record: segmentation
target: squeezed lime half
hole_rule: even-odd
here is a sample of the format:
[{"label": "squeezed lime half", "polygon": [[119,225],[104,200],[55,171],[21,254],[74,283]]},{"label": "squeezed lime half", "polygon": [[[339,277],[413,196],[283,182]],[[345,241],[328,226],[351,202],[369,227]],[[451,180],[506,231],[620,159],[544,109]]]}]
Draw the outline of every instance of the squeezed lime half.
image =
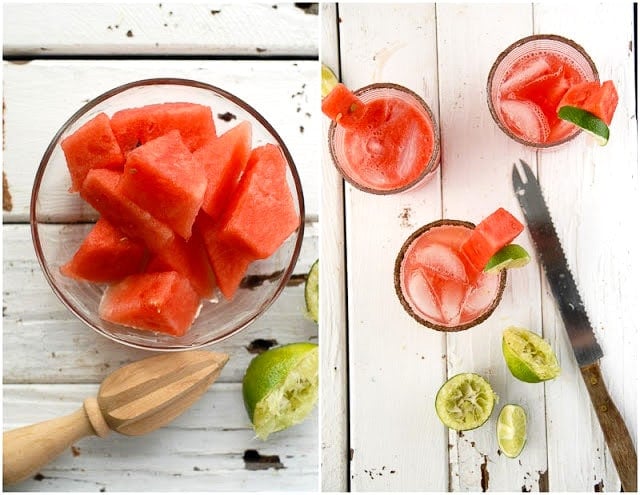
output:
[{"label": "squeezed lime half", "polygon": [[294,343],[270,349],[255,357],[248,366],[243,381],[243,396],[246,409],[257,436],[264,440],[271,434],[302,422],[310,413],[317,401],[318,395],[318,345],[310,343]]},{"label": "squeezed lime half", "polygon": [[527,420],[525,411],[521,406],[513,404],[507,404],[502,409],[498,417],[496,430],[498,443],[500,449],[507,457],[514,458],[518,456],[522,451],[526,442],[527,436]]},{"label": "squeezed lime half", "polygon": [[484,424],[490,416],[497,398],[490,384],[480,375],[473,373],[461,373],[452,377],[444,383],[437,393],[435,403],[436,413],[444,425],[451,429],[459,431],[475,429]]},{"label": "squeezed lime half", "polygon": [[503,269],[508,269],[519,268],[527,265],[530,261],[530,255],[523,247],[517,244],[510,244],[505,246],[492,256],[485,267],[483,272],[490,273],[496,273]]},{"label": "squeezed lime half", "polygon": [[316,260],[311,267],[306,279],[304,291],[307,314],[313,321],[318,322],[319,306],[319,260]]},{"label": "squeezed lime half", "polygon": [[522,381],[530,383],[537,383],[555,378],[560,374],[560,368],[556,356],[551,347],[546,341],[536,334],[524,328],[509,327],[503,331],[502,344],[502,350],[507,366],[514,377]]}]

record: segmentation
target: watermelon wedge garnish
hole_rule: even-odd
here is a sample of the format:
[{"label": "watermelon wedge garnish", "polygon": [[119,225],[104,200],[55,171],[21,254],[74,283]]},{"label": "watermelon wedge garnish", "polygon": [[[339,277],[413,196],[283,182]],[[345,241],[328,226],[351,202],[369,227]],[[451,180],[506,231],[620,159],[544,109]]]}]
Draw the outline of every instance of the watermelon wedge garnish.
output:
[{"label": "watermelon wedge garnish", "polygon": [[346,128],[358,126],[357,125],[365,112],[366,105],[342,83],[338,83],[322,101],[321,109],[324,114],[341,126]]}]

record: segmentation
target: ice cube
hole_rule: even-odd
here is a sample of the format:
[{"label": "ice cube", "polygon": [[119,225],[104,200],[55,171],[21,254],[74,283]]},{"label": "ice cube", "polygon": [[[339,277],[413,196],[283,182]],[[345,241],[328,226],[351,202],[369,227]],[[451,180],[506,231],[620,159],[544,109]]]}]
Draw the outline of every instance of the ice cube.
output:
[{"label": "ice cube", "polygon": [[481,273],[478,278],[474,286],[470,291],[465,302],[465,311],[472,314],[479,314],[489,307],[496,295],[498,288],[500,278],[498,275],[492,274]]},{"label": "ice cube", "polygon": [[546,141],[550,132],[550,126],[545,116],[539,106],[530,101],[512,100],[503,100],[500,105],[502,116],[507,126],[516,134],[531,142],[541,143]]},{"label": "ice cube", "polygon": [[552,67],[544,57],[535,57],[537,58],[526,59],[508,72],[500,87],[500,92],[503,97],[521,88],[527,83],[547,73],[552,71]]},{"label": "ice cube", "polygon": [[413,253],[415,263],[419,264],[428,272],[439,275],[446,279],[451,279],[466,282],[467,278],[465,267],[463,262],[455,251],[444,245],[435,243],[422,246]]},{"label": "ice cube", "polygon": [[457,325],[460,321],[462,310],[470,288],[469,284],[459,280],[443,278],[435,274],[431,280],[432,289],[433,288],[440,307],[439,308],[443,318],[444,323],[451,326]]},{"label": "ice cube", "polygon": [[442,316],[440,312],[438,303],[432,290],[428,283],[424,271],[417,269],[409,274],[409,279],[407,285],[407,297],[415,312],[420,316],[429,320],[442,321]]},{"label": "ice cube", "polygon": [[399,178],[405,178],[411,175],[413,170],[419,148],[420,132],[418,125],[415,121],[412,121],[407,128],[402,141],[400,144],[399,155],[397,161],[396,173]]}]

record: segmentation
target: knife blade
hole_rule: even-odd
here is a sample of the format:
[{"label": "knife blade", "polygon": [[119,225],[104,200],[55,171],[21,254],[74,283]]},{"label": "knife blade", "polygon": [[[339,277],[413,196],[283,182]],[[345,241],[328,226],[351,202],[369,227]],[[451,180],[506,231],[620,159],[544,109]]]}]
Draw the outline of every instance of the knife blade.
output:
[{"label": "knife blade", "polygon": [[577,362],[615,465],[624,491],[637,492],[637,457],[633,441],[620,413],[610,397],[601,374],[599,361],[603,356],[603,351],[598,343],[574,278],[568,266],[567,260],[537,179],[526,162],[519,160],[525,177],[521,177],[517,164],[513,166],[512,179],[515,195],[519,202],[540,262],[543,267],[566,330]]}]

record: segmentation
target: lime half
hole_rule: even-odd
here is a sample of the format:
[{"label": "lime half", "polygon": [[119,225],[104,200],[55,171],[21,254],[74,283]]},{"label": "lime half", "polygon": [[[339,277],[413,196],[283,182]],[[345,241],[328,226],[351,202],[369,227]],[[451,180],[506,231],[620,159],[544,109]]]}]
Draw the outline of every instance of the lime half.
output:
[{"label": "lime half", "polygon": [[243,396],[246,409],[257,436],[264,440],[272,433],[302,422],[312,410],[318,398],[318,345],[310,343],[296,343],[270,349],[255,357],[250,363],[243,380]]},{"label": "lime half", "polygon": [[555,378],[560,374],[560,368],[556,357],[550,345],[538,335],[526,329],[514,327],[509,327],[503,331],[502,350],[507,366],[514,377],[522,381],[530,383],[537,383]]},{"label": "lime half", "polygon": [[475,429],[484,424],[490,416],[497,398],[490,385],[484,378],[474,373],[462,373],[452,377],[443,384],[437,394],[435,403],[436,413],[445,426],[458,431]]},{"label": "lime half", "polygon": [[317,259],[311,267],[306,279],[304,292],[307,314],[313,321],[318,322],[319,306],[319,262]]},{"label": "lime half", "polygon": [[528,264],[530,260],[529,253],[521,246],[517,244],[509,244],[501,249],[491,257],[484,269],[484,272],[489,273],[496,273],[503,269],[519,268]]},{"label": "lime half", "polygon": [[518,456],[522,451],[526,442],[526,433],[527,423],[526,414],[523,408],[519,405],[507,404],[502,409],[498,418],[496,431],[499,448],[507,457],[514,458]]},{"label": "lime half", "polygon": [[557,113],[559,118],[572,123],[594,137],[597,143],[602,146],[607,144],[609,137],[609,128],[607,124],[595,115],[587,111],[577,107],[569,106],[562,106]]},{"label": "lime half", "polygon": [[321,97],[323,98],[330,93],[333,88],[338,84],[338,80],[335,74],[329,67],[322,63],[321,68]]}]

